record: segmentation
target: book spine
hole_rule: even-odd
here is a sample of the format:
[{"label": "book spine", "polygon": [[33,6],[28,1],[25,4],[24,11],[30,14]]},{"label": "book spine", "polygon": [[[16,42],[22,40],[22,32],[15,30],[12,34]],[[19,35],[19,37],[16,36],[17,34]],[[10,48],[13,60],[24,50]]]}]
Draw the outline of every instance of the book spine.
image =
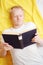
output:
[{"label": "book spine", "polygon": [[20,43],[21,49],[24,48],[23,41],[22,35],[19,35],[18,38]]}]

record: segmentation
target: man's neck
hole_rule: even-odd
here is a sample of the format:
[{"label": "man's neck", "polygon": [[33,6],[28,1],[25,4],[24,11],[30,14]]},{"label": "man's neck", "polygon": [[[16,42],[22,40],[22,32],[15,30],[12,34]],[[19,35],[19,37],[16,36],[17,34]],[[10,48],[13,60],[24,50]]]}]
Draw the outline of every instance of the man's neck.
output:
[{"label": "man's neck", "polygon": [[14,25],[13,28],[19,28],[25,23],[20,24],[22,25]]}]

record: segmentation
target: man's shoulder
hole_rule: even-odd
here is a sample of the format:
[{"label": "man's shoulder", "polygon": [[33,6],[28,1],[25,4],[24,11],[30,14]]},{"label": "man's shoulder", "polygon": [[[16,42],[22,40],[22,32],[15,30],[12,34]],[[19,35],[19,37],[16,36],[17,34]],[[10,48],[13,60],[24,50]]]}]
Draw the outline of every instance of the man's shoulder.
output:
[{"label": "man's shoulder", "polygon": [[26,24],[25,22],[26,27],[35,29],[36,27],[35,23],[31,22],[27,22]]},{"label": "man's shoulder", "polygon": [[25,32],[30,31],[36,29],[36,25],[32,22],[27,22],[23,24],[25,25],[24,26],[23,31]]},{"label": "man's shoulder", "polygon": [[30,21],[31,22],[26,22],[25,25],[32,25],[36,26],[35,23],[34,23]]},{"label": "man's shoulder", "polygon": [[5,29],[2,34],[9,34],[7,33],[11,32],[11,28],[7,29]]}]

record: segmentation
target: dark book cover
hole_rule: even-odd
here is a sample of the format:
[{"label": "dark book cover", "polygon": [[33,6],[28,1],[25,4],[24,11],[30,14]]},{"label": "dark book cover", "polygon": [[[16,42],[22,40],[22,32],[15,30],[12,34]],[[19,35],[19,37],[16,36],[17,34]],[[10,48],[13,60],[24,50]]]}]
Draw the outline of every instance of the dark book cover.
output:
[{"label": "dark book cover", "polygon": [[26,32],[19,35],[6,34],[2,34],[3,37],[5,41],[6,42],[13,46],[15,48],[21,48],[21,49],[29,45],[33,44],[31,41],[34,36],[35,36],[36,30],[36,29],[32,30]]}]

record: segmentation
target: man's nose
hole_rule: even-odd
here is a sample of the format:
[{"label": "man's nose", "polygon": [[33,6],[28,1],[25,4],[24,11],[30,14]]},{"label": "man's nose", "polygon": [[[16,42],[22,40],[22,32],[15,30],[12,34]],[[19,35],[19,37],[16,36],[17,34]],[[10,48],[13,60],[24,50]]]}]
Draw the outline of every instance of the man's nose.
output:
[{"label": "man's nose", "polygon": [[17,17],[18,21],[20,18],[18,15]]}]

